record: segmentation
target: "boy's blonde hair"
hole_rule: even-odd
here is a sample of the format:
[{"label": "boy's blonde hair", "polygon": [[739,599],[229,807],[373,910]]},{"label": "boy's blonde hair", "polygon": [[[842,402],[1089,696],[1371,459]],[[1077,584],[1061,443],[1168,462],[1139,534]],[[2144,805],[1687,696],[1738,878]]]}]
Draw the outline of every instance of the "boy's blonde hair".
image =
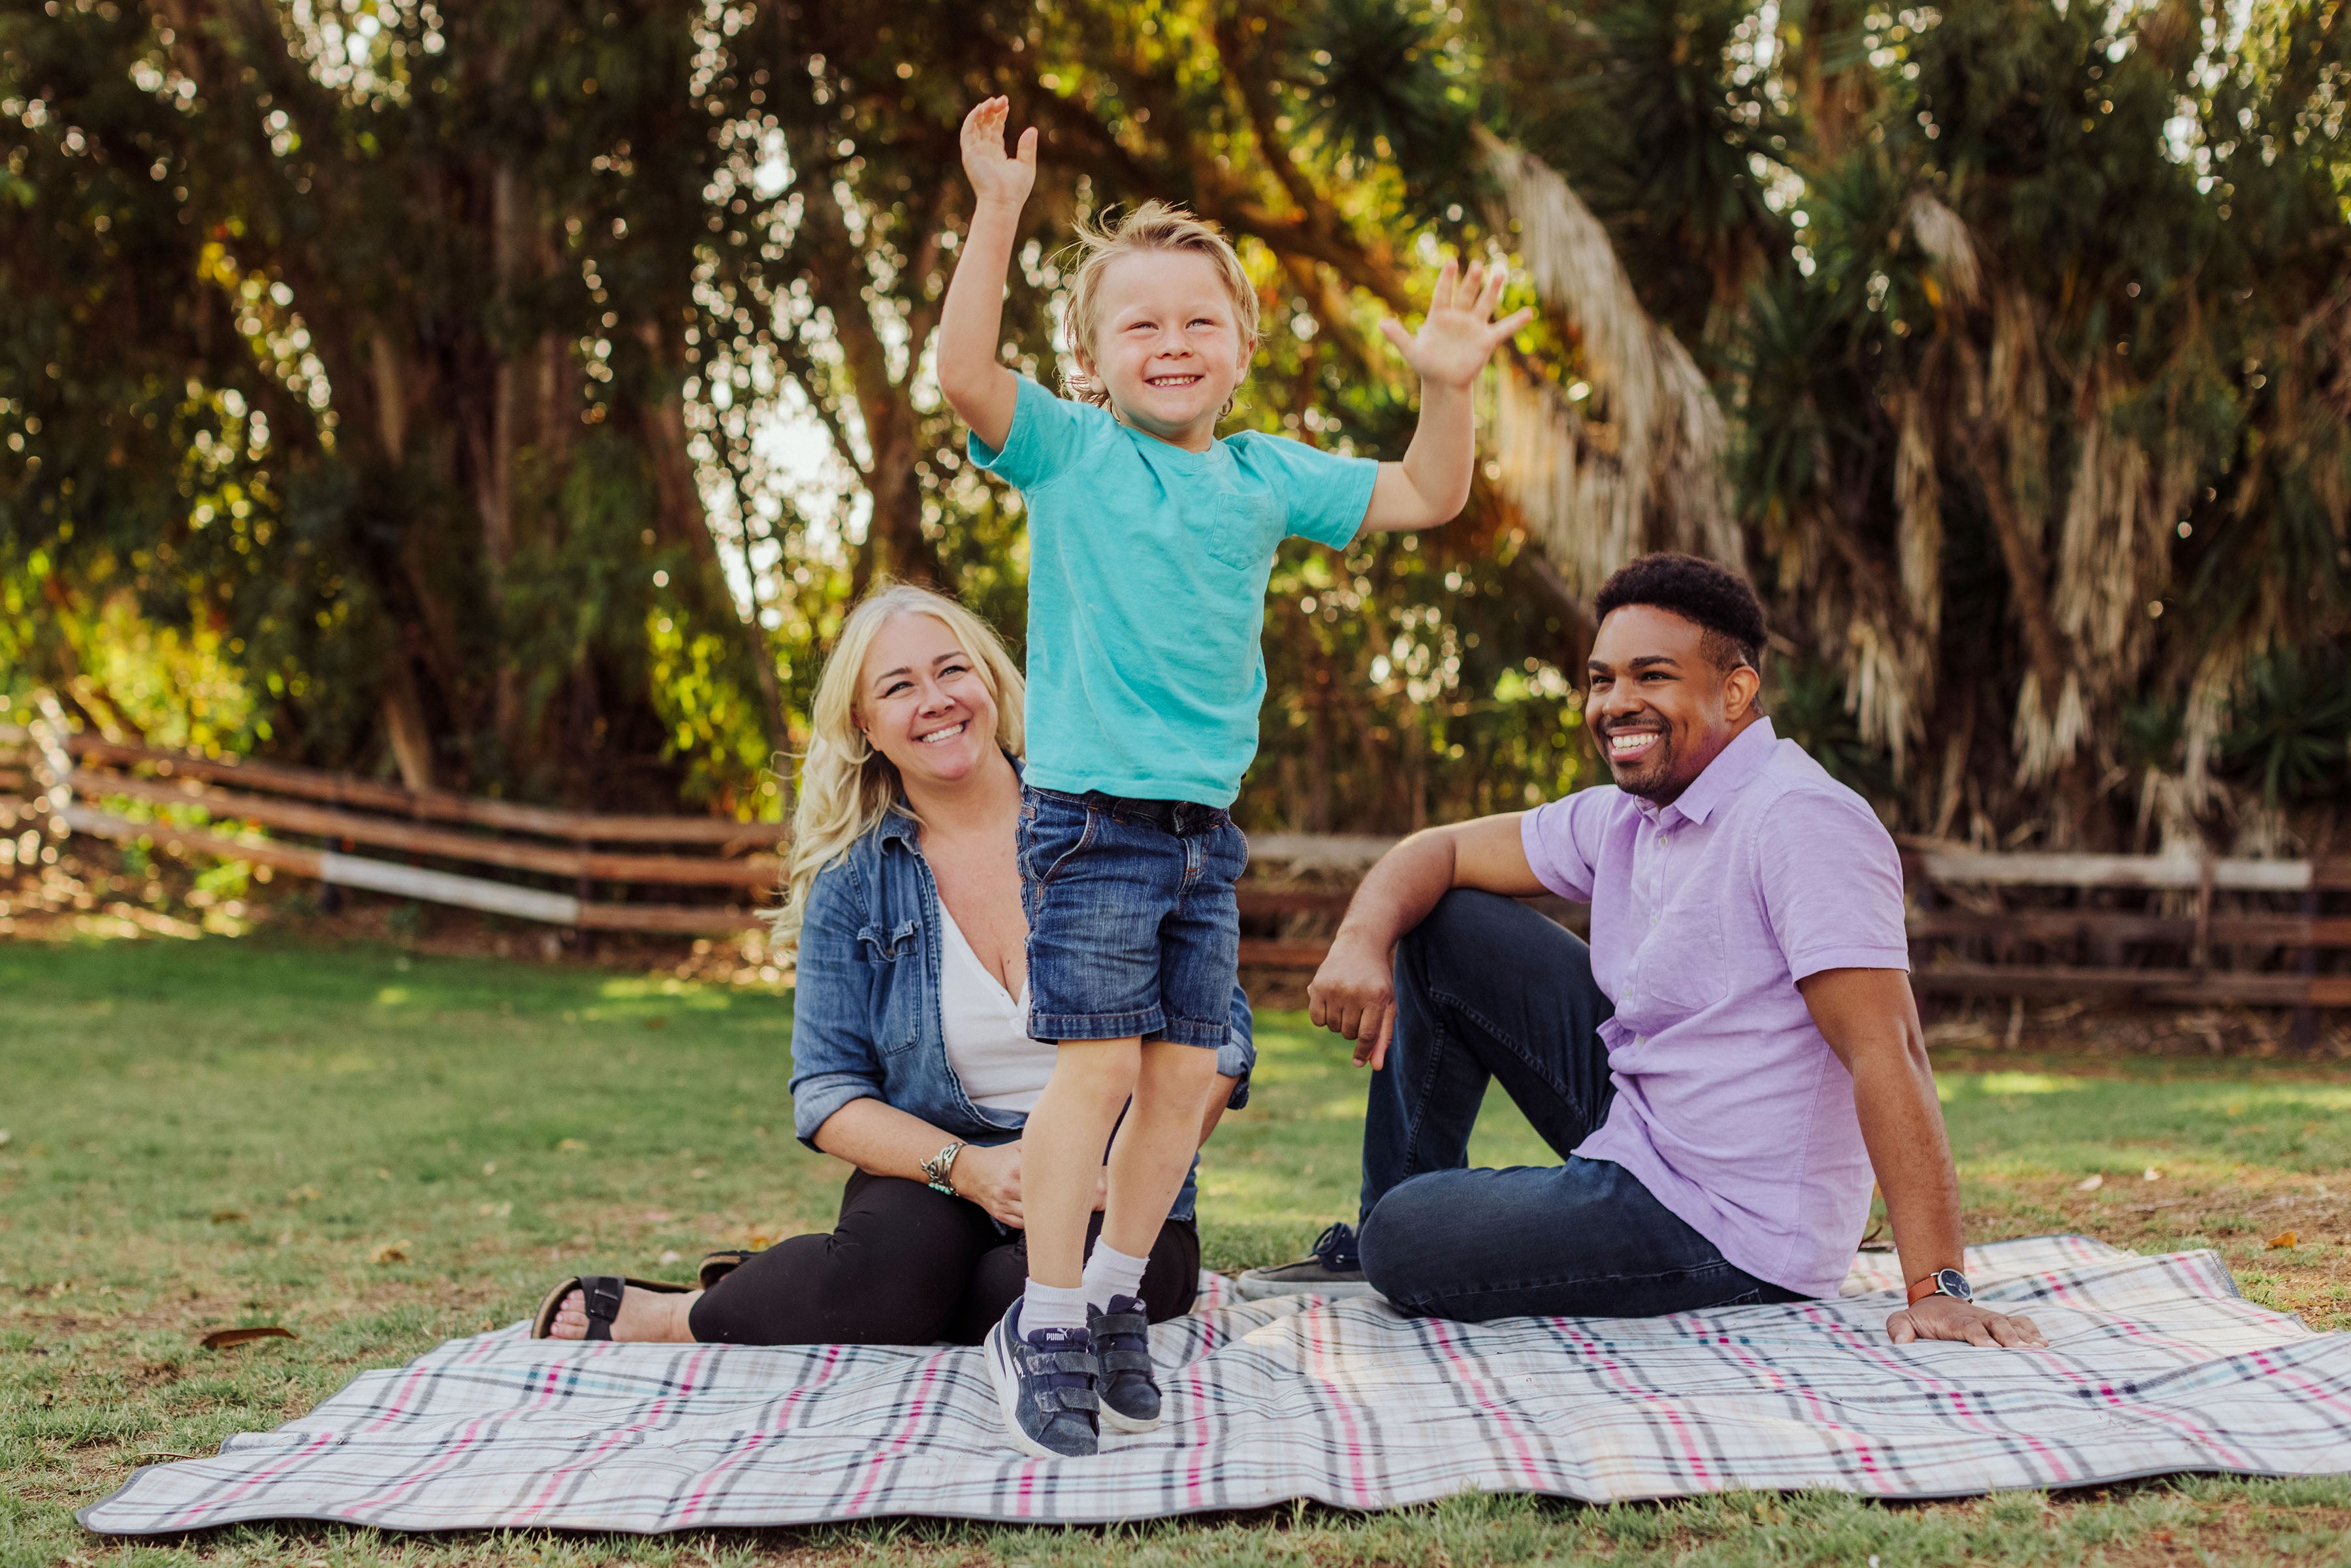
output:
[{"label": "boy's blonde hair", "polygon": [[992,628],[957,601],[922,587],[883,580],[876,584],[847,618],[817,683],[785,869],[780,906],[769,915],[774,946],[784,953],[796,952],[809,891],[819,874],[894,810],[907,812],[898,769],[863,736],[857,709],[862,666],[875,637],[888,622],[901,615],[924,614],[941,622],[956,639],[997,705],[996,743],[1016,758],[1023,754],[1025,688],[1021,672]]},{"label": "boy's blonde hair", "polygon": [[[1245,361],[1258,340],[1259,300],[1233,246],[1217,226],[1176,205],[1151,199],[1116,221],[1078,222],[1075,250],[1080,253],[1067,305],[1066,324],[1073,353],[1081,362],[1092,361],[1100,325],[1102,279],[1110,263],[1121,256],[1145,251],[1192,252],[1204,256],[1214,265],[1233,302]],[[1111,400],[1106,387],[1081,369],[1064,374],[1064,387],[1071,397],[1108,408]]]}]

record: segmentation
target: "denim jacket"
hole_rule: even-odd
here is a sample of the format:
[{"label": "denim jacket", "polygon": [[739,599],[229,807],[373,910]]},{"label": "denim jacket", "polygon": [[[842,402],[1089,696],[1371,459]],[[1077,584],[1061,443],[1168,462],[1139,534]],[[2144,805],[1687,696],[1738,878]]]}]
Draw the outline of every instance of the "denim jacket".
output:
[{"label": "denim jacket", "polygon": [[[815,1133],[837,1110],[869,1096],[929,1123],[954,1138],[987,1147],[1017,1138],[1026,1115],[978,1108],[967,1095],[946,1054],[940,995],[941,915],[935,880],[919,846],[917,823],[903,811],[893,811],[813,879],[799,940],[794,1002],[792,1094],[796,1134],[813,1150]],[[1228,1104],[1235,1110],[1245,1105],[1255,1054],[1247,995],[1236,985],[1228,1039],[1218,1053],[1218,1071],[1238,1079]],[[1196,1160],[1171,1214],[1187,1221],[1195,1215]]]}]

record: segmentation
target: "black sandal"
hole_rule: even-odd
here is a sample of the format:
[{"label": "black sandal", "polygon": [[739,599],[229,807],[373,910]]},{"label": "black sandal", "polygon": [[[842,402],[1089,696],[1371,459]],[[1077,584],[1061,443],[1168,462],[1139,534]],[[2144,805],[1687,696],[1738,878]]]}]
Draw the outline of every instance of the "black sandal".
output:
[{"label": "black sandal", "polygon": [[573,1276],[558,1284],[544,1297],[533,1319],[529,1338],[536,1340],[552,1339],[551,1325],[565,1298],[576,1290],[581,1292],[589,1325],[586,1341],[611,1341],[611,1330],[622,1305],[624,1288],[632,1287],[662,1294],[688,1293],[692,1286],[620,1276]]},{"label": "black sandal", "polygon": [[706,1291],[716,1286],[719,1281],[757,1254],[752,1249],[722,1249],[706,1253],[699,1264],[698,1281],[701,1288]]}]

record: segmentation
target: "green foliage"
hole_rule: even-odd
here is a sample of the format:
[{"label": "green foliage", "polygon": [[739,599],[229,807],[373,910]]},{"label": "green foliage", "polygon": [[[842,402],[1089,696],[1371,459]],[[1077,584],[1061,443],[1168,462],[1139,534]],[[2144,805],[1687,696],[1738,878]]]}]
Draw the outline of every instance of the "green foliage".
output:
[{"label": "green foliage", "polygon": [[[956,127],[976,98],[1001,90],[1045,141],[1005,321],[1011,363],[1055,380],[1058,256],[1078,217],[1154,195],[1186,203],[1238,236],[1268,322],[1240,419],[1335,448],[1394,459],[1411,437],[1413,390],[1376,325],[1418,308],[1443,248],[1521,246],[1479,171],[1487,133],[1540,156],[1603,223],[1643,309],[1689,349],[1730,419],[1728,474],[1747,556],[1791,658],[1780,710],[1906,826],[1938,820],[1948,772],[1979,783],[1980,828],[2115,843],[2147,832],[2133,812],[2195,791],[2107,788],[2110,772],[2199,766],[2306,805],[2335,787],[2310,744],[2220,742],[2189,693],[2235,692],[2241,728],[2275,729],[2260,660],[2351,632],[2351,37],[2331,0],[2110,6],[2013,0],[1928,8],[1850,0],[1520,0],[916,6],[871,0],[692,8],[567,0],[221,5],[23,5],[0,16],[0,690],[51,684],[101,726],[534,798],[772,810],[763,770],[802,741],[809,693],[844,601],[886,573],[947,585],[1019,640],[1026,570],[1018,507],[973,470],[925,365],[967,213]],[[1589,779],[1569,700],[1590,592],[1533,556],[1548,528],[1481,486],[1464,519],[1421,540],[1282,559],[1269,595],[1264,755],[1240,805],[1251,823],[1393,831]],[[1564,387],[1589,374],[1581,321],[1546,318],[1513,346],[1524,373]],[[2070,685],[2083,725],[2043,757],[2018,709],[2029,685],[2049,712]],[[1598,454],[1613,441],[1605,387],[1583,410]]]},{"label": "green foliage", "polygon": [[2351,794],[2351,661],[2340,647],[2276,653],[2255,665],[2231,728],[2223,735],[2220,748],[2225,768],[2256,784],[2269,804]]},{"label": "green foliage", "polygon": [[1893,781],[1885,752],[1865,743],[1845,702],[1844,687],[1834,672],[1817,664],[1802,664],[1782,658],[1770,660],[1771,670],[1767,685],[1766,707],[1776,733],[1797,743],[1834,778],[1868,798],[1882,798],[1891,792]]}]

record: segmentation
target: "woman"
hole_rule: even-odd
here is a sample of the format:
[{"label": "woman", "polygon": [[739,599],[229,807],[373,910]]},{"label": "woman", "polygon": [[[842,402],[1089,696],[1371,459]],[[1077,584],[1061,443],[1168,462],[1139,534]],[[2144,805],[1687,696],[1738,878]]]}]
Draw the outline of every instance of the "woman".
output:
[{"label": "woman", "polygon": [[[1022,1289],[1027,1271],[1020,1187],[1020,1127],[1052,1069],[1055,1047],[1026,1035],[1025,924],[1016,850],[1024,692],[1020,673],[989,627],[949,599],[909,585],[874,591],[852,612],[817,688],[777,940],[798,953],[791,1089],[801,1141],[853,1165],[834,1231],[794,1238],[758,1254],[713,1253],[700,1291],[601,1276],[567,1280],[549,1293],[532,1326],[535,1337],[747,1343],[977,1343]],[[1188,1312],[1196,1292],[1199,1254],[1189,1178],[1151,1253],[1142,1297],[1155,1322]],[[1243,1103],[1253,1054],[1246,998],[1236,988],[1230,1037],[1202,1116],[1203,1141],[1224,1109]]]}]

